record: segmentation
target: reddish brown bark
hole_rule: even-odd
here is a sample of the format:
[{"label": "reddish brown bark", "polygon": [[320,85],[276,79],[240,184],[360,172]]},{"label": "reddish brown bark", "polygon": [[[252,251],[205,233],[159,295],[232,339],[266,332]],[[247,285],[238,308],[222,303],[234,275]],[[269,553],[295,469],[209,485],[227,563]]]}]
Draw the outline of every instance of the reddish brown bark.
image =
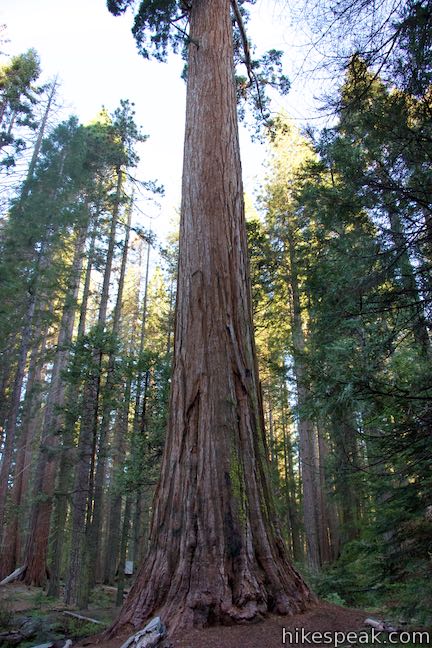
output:
[{"label": "reddish brown bark", "polygon": [[15,377],[10,401],[10,405],[6,425],[6,429],[4,445],[2,451],[2,458],[0,468],[0,538],[3,534],[3,526],[8,493],[9,477],[11,470],[14,449],[21,395],[27,359],[28,349],[31,338],[36,302],[36,296],[34,290],[29,297],[20,344]]},{"label": "reddish brown bark", "polygon": [[53,497],[57,472],[59,455],[56,451],[59,444],[58,432],[63,422],[62,408],[64,404],[64,385],[62,375],[69,358],[69,346],[72,341],[77,299],[82,265],[82,255],[86,237],[87,227],[83,225],[77,233],[74,258],[71,268],[70,285],[66,297],[59,329],[56,353],[54,359],[48,396],[45,408],[45,414],[41,440],[41,446],[36,468],[34,488],[34,502],[32,507],[29,533],[24,558],[26,570],[22,578],[27,585],[44,586],[47,578],[47,558]]},{"label": "reddish brown bark", "polygon": [[171,631],[180,627],[252,620],[271,612],[286,614],[302,610],[312,597],[306,585],[287,560],[286,549],[277,530],[268,484],[263,422],[252,329],[247,252],[233,72],[232,32],[229,0],[193,0],[190,18],[190,44],[189,60],[178,289],[173,373],[167,438],[162,464],[161,477],[154,503],[148,554],[112,632],[117,632],[128,623],[139,629],[152,614],[159,613]]},{"label": "reddish brown bark", "polygon": [[11,492],[11,509],[7,526],[5,532],[0,564],[0,578],[4,578],[13,572],[20,563],[24,538],[23,529],[26,525],[26,513],[24,506],[27,494],[27,490],[32,464],[32,448],[41,417],[40,412],[42,396],[43,370],[43,359],[46,346],[47,330],[34,335],[36,341],[34,345],[30,357],[26,388],[23,417],[16,454],[13,486]]}]

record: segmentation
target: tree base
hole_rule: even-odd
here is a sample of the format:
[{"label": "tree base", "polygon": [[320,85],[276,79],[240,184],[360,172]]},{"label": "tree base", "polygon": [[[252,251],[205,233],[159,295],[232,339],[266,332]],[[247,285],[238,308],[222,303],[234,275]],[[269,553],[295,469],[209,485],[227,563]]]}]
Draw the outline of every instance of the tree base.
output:
[{"label": "tree base", "polygon": [[[218,591],[210,592],[210,577],[208,587],[186,591],[176,587],[176,576],[164,582],[162,575],[158,579],[147,577],[148,558],[137,578],[125,602],[119,617],[106,634],[107,638],[111,638],[128,630],[136,631],[142,629],[151,618],[158,616],[168,628],[169,636],[195,628],[204,628],[218,625],[227,626],[260,622],[271,615],[290,616],[304,612],[317,602],[317,598],[308,588],[301,577],[291,565],[285,564],[283,572],[274,565],[273,574],[277,574],[278,582],[271,583],[265,572],[261,572],[262,580],[260,584],[255,577],[255,590],[250,589],[251,578],[240,581],[234,586],[222,588]],[[194,579],[190,573],[186,581],[190,584]],[[280,588],[281,575],[285,584],[284,590]],[[183,573],[181,581],[186,582]]]}]

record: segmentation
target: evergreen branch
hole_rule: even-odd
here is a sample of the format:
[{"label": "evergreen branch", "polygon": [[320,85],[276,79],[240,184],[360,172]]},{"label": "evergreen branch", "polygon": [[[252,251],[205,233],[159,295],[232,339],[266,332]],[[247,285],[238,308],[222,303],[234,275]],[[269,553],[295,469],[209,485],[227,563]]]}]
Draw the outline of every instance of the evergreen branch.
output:
[{"label": "evergreen branch", "polygon": [[185,38],[188,44],[189,43],[193,43],[198,49],[199,47],[199,43],[195,40],[191,38],[187,31],[186,31],[177,25],[176,22],[186,17],[186,13],[177,18],[169,21],[171,25],[181,33]]},{"label": "evergreen branch", "polygon": [[244,53],[244,61],[243,61],[246,66],[247,71],[250,82],[249,84],[250,86],[253,84],[255,76],[253,72],[253,66],[250,49],[243,20],[241,14],[237,1],[238,0],[231,0],[231,4],[236,22],[239,29],[240,34]]},{"label": "evergreen branch", "polygon": [[259,110],[264,121],[266,121],[264,110],[264,104],[262,98],[261,91],[258,79],[253,70],[254,66],[252,60],[250,48],[243,19],[239,8],[237,0],[231,0],[231,5],[240,34],[243,48],[244,56],[243,64],[245,64],[249,80],[248,88],[255,84],[257,95],[257,102]]}]

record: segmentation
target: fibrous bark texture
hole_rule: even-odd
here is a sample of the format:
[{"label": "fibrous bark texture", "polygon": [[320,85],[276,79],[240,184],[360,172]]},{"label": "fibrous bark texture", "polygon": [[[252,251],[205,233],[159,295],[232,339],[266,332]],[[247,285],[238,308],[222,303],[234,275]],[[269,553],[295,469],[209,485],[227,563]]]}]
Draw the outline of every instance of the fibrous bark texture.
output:
[{"label": "fibrous bark texture", "polygon": [[232,56],[232,31],[228,0],[194,0],[190,17],[191,41],[189,58],[178,291],[173,372],[168,430],[162,465],[161,477],[154,503],[149,545],[150,549],[118,619],[111,630],[112,635],[128,623],[139,629],[151,615],[159,614],[172,632],[180,627],[252,620],[271,612],[284,614],[300,612],[313,598],[300,576],[288,563],[285,547],[277,531],[266,475],[266,451],[251,318],[250,293]]}]

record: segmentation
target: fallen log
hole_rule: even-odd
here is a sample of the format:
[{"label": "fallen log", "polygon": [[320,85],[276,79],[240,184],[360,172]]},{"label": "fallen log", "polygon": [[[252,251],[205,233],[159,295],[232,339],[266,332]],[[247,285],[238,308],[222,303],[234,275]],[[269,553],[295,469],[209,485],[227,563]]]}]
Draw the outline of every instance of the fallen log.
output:
[{"label": "fallen log", "polygon": [[144,629],[128,638],[126,642],[120,648],[155,648],[166,635],[166,629],[160,618],[161,617],[156,617],[146,625]]},{"label": "fallen log", "polygon": [[35,646],[31,647],[34,648],[71,648],[73,644],[71,639],[67,639],[69,640],[59,640],[42,644]]},{"label": "fallen log", "polygon": [[63,615],[69,616],[84,621],[94,623],[94,624],[105,625],[104,623],[98,620],[88,617],[81,615],[80,614],[68,611],[63,611]]},{"label": "fallen log", "polygon": [[19,578],[25,571],[27,567],[28,566],[24,565],[16,569],[8,576],[3,579],[0,583],[0,585],[5,585],[9,583],[13,582]]},{"label": "fallen log", "polygon": [[392,632],[399,632],[399,629],[392,626],[383,620],[379,621],[371,618],[367,618],[364,622],[364,624],[369,626],[379,631],[391,633]]}]

